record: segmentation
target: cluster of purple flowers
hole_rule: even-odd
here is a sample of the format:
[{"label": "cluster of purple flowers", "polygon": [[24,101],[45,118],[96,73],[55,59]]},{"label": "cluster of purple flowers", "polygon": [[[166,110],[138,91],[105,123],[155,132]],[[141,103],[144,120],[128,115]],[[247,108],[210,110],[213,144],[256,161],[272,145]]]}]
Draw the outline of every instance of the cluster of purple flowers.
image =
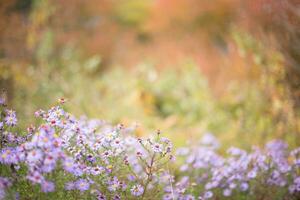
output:
[{"label": "cluster of purple flowers", "polygon": [[[218,153],[219,143],[213,135],[207,133],[203,138],[196,146],[180,148],[177,151],[177,157],[183,157],[185,161],[179,168],[181,177],[178,181],[165,186],[166,193],[162,199],[213,199],[232,198],[240,199],[239,195],[252,196],[252,198],[264,199],[280,190],[281,199],[289,198],[290,199],[298,199],[300,192],[299,188],[300,176],[300,147],[288,153],[288,148],[287,144],[279,140],[270,141],[264,148],[253,147],[251,153],[233,146],[227,150],[227,156],[223,156]],[[267,191],[272,193],[267,195]]]},{"label": "cluster of purple flowers", "polygon": [[276,139],[268,143],[263,148],[255,147],[249,152],[239,148],[233,147],[229,148],[225,155],[219,153],[220,142],[211,134],[204,135],[199,144],[178,148],[176,153],[179,158],[177,163],[172,153],[172,144],[170,140],[161,136],[160,130],[152,137],[143,139],[134,137],[131,133],[134,129],[130,127],[126,128],[122,125],[113,126],[105,121],[93,119],[89,120],[83,117],[79,119],[64,111],[61,103],[47,111],[40,110],[36,112],[35,116],[42,119],[42,124],[37,127],[31,125],[27,129],[26,134],[22,134],[16,129],[17,123],[16,113],[0,103],[0,128],[1,138],[0,162],[1,166],[0,177],[0,199],[5,199],[9,195],[27,198],[26,194],[20,194],[12,188],[21,182],[30,183],[32,187],[38,187],[41,193],[56,193],[61,187],[65,194],[82,195],[87,198],[103,200],[108,199],[162,199],[167,200],[220,199],[224,198],[239,199],[243,196],[249,196],[253,199],[268,199],[264,197],[279,191],[280,199],[298,199],[300,194],[300,148],[288,152],[288,144]]},{"label": "cluster of purple flowers", "polygon": [[[171,155],[172,144],[168,139],[161,137],[159,131],[153,138],[143,139],[133,137],[130,133],[133,129],[131,128],[126,128],[122,125],[113,126],[104,121],[98,120],[90,120],[84,118],[77,119],[62,109],[62,105],[58,105],[47,111],[40,110],[35,113],[35,116],[42,119],[43,123],[38,127],[31,126],[27,128],[27,134],[22,136],[18,132],[13,133],[12,127],[17,125],[15,112],[3,108],[1,111],[1,136],[9,139],[5,143],[1,139],[1,145],[0,160],[1,168],[6,168],[9,173],[4,174],[11,178],[9,182],[2,180],[0,200],[4,198],[6,189],[15,184],[21,181],[28,181],[33,185],[40,185],[40,192],[47,193],[57,191],[58,186],[57,180],[64,177],[54,177],[58,170],[66,177],[64,183],[64,190],[68,193],[79,191],[80,195],[90,195],[98,199],[116,199],[133,198],[147,195],[147,190],[152,190],[160,181],[160,177],[166,170],[164,165],[175,157]],[[28,171],[24,177],[24,170]]]}]

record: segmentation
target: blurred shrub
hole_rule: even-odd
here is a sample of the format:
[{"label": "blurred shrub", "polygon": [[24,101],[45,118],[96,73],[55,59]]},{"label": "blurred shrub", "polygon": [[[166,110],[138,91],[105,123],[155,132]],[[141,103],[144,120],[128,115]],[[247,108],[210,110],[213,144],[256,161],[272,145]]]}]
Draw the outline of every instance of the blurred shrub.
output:
[{"label": "blurred shrub", "polygon": [[89,59],[78,60],[75,50],[70,47],[61,53],[60,58],[55,61],[57,67],[51,68],[50,65],[43,68],[32,66],[25,71],[27,77],[14,70],[14,95],[13,102],[20,114],[29,116],[39,107],[44,107],[50,105],[57,99],[62,96],[69,99],[68,109],[74,111],[77,115],[86,114],[92,117],[98,117],[109,120],[115,123],[124,123],[129,125],[142,124],[137,134],[143,134],[151,129],[159,128],[175,141],[178,146],[189,140],[194,141],[207,131],[215,133],[227,146],[234,145],[248,147],[254,143],[262,143],[271,138],[280,138],[288,140],[292,145],[297,145],[297,128],[299,122],[293,112],[291,104],[287,98],[283,98],[274,92],[278,90],[273,80],[264,74],[259,81],[238,82],[229,84],[226,94],[220,97],[215,96],[197,66],[189,62],[183,63],[179,69],[172,69],[158,70],[148,64],[143,64],[132,70],[116,67],[97,75],[90,71],[99,65],[100,58],[96,56]]},{"label": "blurred shrub", "polygon": [[118,2],[116,3],[114,11],[116,18],[122,25],[133,26],[137,26],[137,27],[143,24],[149,15],[150,3],[152,2],[148,0],[143,1],[135,0],[128,0],[126,1],[121,2],[123,3]]},{"label": "blurred shrub", "polygon": [[[299,120],[295,109],[290,99],[291,94],[282,82],[284,78],[283,63],[281,54],[265,46],[247,33],[234,26],[227,26],[226,20],[221,22],[229,33],[229,37],[233,40],[245,62],[249,62],[255,74],[253,79],[224,83],[225,94],[219,96],[214,94],[207,81],[197,65],[190,61],[180,63],[178,68],[161,69],[145,62],[132,69],[117,67],[104,70],[102,57],[97,54],[88,56],[84,54],[85,49],[78,48],[70,42],[61,46],[57,45],[57,39],[58,31],[51,26],[51,16],[55,10],[55,6],[50,6],[48,0],[43,1],[33,1],[27,38],[28,46],[32,54],[24,64],[20,61],[0,61],[0,85],[9,91],[8,96],[12,103],[19,113],[21,119],[32,120],[25,116],[32,116],[33,112],[39,108],[49,107],[55,100],[63,96],[70,100],[67,108],[77,115],[86,114],[92,117],[98,117],[110,120],[115,123],[119,122],[130,124],[137,122],[143,126],[137,134],[143,134],[149,129],[160,128],[172,138],[177,145],[182,144],[189,140],[193,141],[206,131],[215,133],[225,144],[249,147],[253,143],[264,143],[267,139],[275,137],[287,139],[294,146],[299,140]],[[147,8],[149,1],[143,2],[132,0],[116,6],[116,13],[123,24],[129,25],[140,26],[147,17]],[[218,18],[214,24],[218,24],[223,15],[222,11]],[[205,22],[209,17],[204,17]],[[229,69],[228,74],[233,73]]]}]

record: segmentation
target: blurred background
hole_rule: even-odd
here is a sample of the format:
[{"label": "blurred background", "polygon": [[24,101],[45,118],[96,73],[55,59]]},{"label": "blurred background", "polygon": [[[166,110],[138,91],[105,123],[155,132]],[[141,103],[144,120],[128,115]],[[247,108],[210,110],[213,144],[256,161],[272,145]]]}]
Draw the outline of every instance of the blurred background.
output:
[{"label": "blurred background", "polygon": [[24,126],[34,122],[33,112],[40,108],[47,109],[61,97],[68,98],[67,110],[78,116],[85,115],[92,118],[96,117],[112,122],[137,127],[136,135],[141,136],[159,129],[177,145],[182,145],[189,141],[196,141],[203,133],[210,132],[216,135],[223,143],[223,147],[234,145],[248,148],[254,144],[260,145],[273,138],[284,139],[293,146],[300,145],[300,106],[300,1],[293,0],[136,0],[0,0],[0,88],[6,90],[9,106],[17,110],[20,124]]}]

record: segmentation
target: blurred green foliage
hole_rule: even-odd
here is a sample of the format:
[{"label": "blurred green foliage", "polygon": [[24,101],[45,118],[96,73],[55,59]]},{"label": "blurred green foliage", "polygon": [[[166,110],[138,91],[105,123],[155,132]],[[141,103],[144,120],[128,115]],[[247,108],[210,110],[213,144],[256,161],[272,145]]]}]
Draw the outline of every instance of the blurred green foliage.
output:
[{"label": "blurred green foliage", "polygon": [[[145,61],[132,69],[120,67],[103,67],[101,55],[95,54],[91,56],[84,55],[84,49],[80,49],[71,42],[63,46],[57,45],[56,30],[51,25],[51,16],[55,11],[55,7],[47,0],[31,2],[30,20],[31,24],[27,37],[27,41],[32,53],[29,63],[24,64],[17,62],[0,62],[0,72],[1,85],[8,89],[12,107],[16,108],[20,119],[20,123],[26,124],[34,120],[31,116],[37,109],[42,108],[46,109],[61,97],[68,98],[67,109],[79,116],[85,114],[91,117],[98,117],[117,123],[124,123],[128,125],[136,123],[140,124],[137,134],[141,135],[150,130],[160,129],[172,139],[176,145],[181,145],[189,141],[193,142],[205,132],[209,131],[217,135],[224,144],[229,146],[234,145],[249,148],[251,144],[264,144],[266,140],[273,138],[281,138],[287,140],[292,145],[299,145],[299,127],[298,110],[293,107],[289,92],[283,83],[284,76],[282,56],[279,52],[270,49],[236,26],[229,26],[223,19],[224,12],[214,18],[209,15],[204,15],[196,21],[200,24],[211,23],[209,19],[213,18],[215,25],[222,24],[221,30],[225,29],[229,34],[221,40],[231,39],[237,47],[241,56],[246,60],[252,60],[251,64],[257,76],[254,80],[232,81],[224,84],[226,89],[225,94],[219,95],[214,93],[205,77],[201,72],[197,63],[193,59],[184,61],[173,68],[161,69],[153,64]],[[115,7],[114,17],[126,25],[138,27],[142,25],[147,18],[149,12],[148,8],[150,1],[129,0]],[[230,14],[228,20],[233,17]]]},{"label": "blurred green foliage", "polygon": [[[99,117],[117,123],[124,123],[129,126],[137,123],[141,125],[136,134],[141,135],[150,130],[160,129],[179,146],[189,141],[193,142],[205,132],[212,132],[220,138],[224,144],[229,146],[233,145],[249,147],[253,144],[261,144],[272,138],[280,138],[288,140],[293,145],[297,144],[297,122],[291,112],[288,101],[283,102],[279,99],[272,100],[272,92],[266,90],[274,86],[271,80],[265,80],[266,76],[262,76],[260,81],[252,81],[241,83],[230,83],[225,95],[219,98],[214,95],[205,78],[195,64],[190,61],[181,64],[181,68],[173,69],[158,70],[150,64],[143,64],[131,70],[118,67],[94,75],[93,70],[101,65],[101,59],[95,56],[88,59],[78,60],[79,54],[69,46],[61,53],[61,57],[56,59],[52,65],[38,69],[33,66],[27,69],[26,74],[30,77],[29,84],[16,80],[16,90],[13,105],[17,108],[21,121],[32,120],[32,113],[39,108],[46,108],[60,97],[68,98],[67,109],[79,115],[85,114],[91,117]],[[61,66],[56,68],[53,66]]]}]

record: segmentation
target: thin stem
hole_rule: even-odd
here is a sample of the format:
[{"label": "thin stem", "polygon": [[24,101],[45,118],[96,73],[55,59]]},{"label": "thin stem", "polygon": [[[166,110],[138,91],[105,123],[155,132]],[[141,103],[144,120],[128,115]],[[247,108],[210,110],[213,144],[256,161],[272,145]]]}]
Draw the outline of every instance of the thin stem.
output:
[{"label": "thin stem", "polygon": [[143,199],[146,193],[147,188],[152,179],[152,170],[154,162],[154,160],[156,153],[154,153],[151,159],[150,164],[148,167],[149,171],[148,173],[146,169],[147,177],[147,179],[145,184],[144,189],[142,196],[142,200]]},{"label": "thin stem", "polygon": [[[171,178],[170,176],[169,181],[171,188],[172,199],[175,200],[173,187],[171,179]],[[171,176],[170,173],[169,167],[169,163],[167,163],[167,170],[169,175]]]}]

